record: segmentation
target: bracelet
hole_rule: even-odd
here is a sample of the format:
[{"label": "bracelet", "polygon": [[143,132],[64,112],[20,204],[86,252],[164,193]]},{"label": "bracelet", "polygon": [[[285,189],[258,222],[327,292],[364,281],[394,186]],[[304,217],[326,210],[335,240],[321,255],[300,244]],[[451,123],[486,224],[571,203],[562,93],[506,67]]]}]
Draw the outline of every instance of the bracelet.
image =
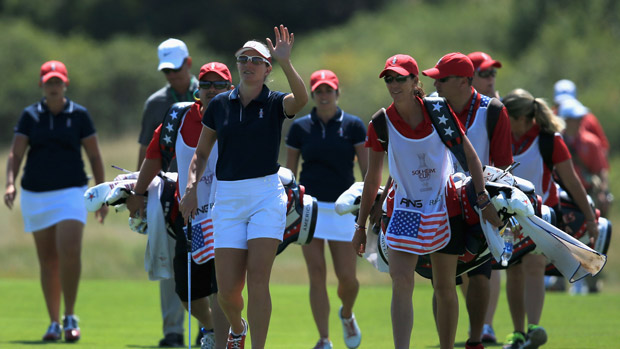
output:
[{"label": "bracelet", "polygon": [[147,195],[146,194],[142,194],[136,193],[134,191],[133,195],[138,196],[146,197]]},{"label": "bracelet", "polygon": [[355,223],[355,230],[359,230],[360,229],[362,230],[366,230],[366,227],[364,226],[358,225],[360,224]]},{"label": "bracelet", "polygon": [[487,195],[488,197],[488,192],[485,188],[484,190],[478,193],[477,196],[480,197],[482,195]]},{"label": "bracelet", "polygon": [[478,206],[481,211],[488,207],[491,203],[491,201],[487,199],[486,201],[481,204],[478,204]]}]

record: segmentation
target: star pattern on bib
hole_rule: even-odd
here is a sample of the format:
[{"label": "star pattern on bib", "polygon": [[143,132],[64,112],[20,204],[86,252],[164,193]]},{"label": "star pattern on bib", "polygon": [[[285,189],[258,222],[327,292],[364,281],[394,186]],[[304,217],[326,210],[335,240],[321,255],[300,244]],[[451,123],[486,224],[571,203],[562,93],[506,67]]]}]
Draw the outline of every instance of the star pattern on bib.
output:
[{"label": "star pattern on bib", "polygon": [[163,138],[166,143],[168,144],[172,143],[170,142],[172,141],[170,136],[169,135],[165,135],[167,136],[163,136],[165,137]]},{"label": "star pattern on bib", "polygon": [[178,114],[176,110],[173,110],[170,114],[170,115],[172,118],[172,120],[175,120],[178,116]]},{"label": "star pattern on bib", "polygon": [[446,124],[447,126],[447,119],[448,121],[447,117],[444,116],[446,115],[442,115],[442,116],[438,118],[439,122],[439,124]]},{"label": "star pattern on bib", "polygon": [[437,102],[431,105],[433,105],[433,111],[440,111],[442,107],[440,103],[441,102]]},{"label": "star pattern on bib", "polygon": [[452,136],[453,131],[454,132],[451,128],[452,127],[448,127],[444,129],[445,135]]}]

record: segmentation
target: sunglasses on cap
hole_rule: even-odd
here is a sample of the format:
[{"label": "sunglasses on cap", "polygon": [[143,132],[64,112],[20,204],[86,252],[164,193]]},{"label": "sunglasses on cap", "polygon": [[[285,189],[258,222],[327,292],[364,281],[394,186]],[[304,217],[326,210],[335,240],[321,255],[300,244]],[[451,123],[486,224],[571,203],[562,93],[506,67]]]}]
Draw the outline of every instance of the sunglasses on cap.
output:
[{"label": "sunglasses on cap", "polygon": [[388,84],[389,84],[395,81],[401,84],[405,82],[409,76],[405,76],[401,75],[393,76],[386,75],[384,78],[385,83]]},{"label": "sunglasses on cap", "polygon": [[250,62],[254,64],[255,65],[259,65],[263,63],[268,63],[266,64],[271,65],[269,61],[263,57],[259,56],[253,56],[241,55],[237,57],[237,63],[244,64],[246,64]]},{"label": "sunglasses on cap", "polygon": [[488,69],[486,70],[477,72],[478,76],[482,78],[495,77],[497,73],[497,70],[495,69]]},{"label": "sunglasses on cap", "polygon": [[230,82],[226,81],[199,81],[199,88],[202,89],[209,89],[213,87],[218,90],[226,89],[230,86]]},{"label": "sunglasses on cap", "polygon": [[166,75],[175,72],[173,73],[177,73],[181,71],[183,67],[183,66],[180,67],[176,69],[166,68],[165,68],[161,70]]}]

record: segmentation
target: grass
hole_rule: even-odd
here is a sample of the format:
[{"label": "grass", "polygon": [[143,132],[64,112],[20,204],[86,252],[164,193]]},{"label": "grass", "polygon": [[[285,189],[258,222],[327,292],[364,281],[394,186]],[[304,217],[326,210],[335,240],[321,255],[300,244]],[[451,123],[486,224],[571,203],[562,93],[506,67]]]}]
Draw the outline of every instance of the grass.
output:
[{"label": "grass", "polygon": [[[161,336],[161,322],[158,306],[158,288],[156,284],[146,281],[84,280],[81,285],[78,309],[83,338],[71,348],[154,348]],[[614,292],[593,296],[571,296],[565,293],[550,293],[547,297],[542,322],[548,331],[550,340],[544,348],[591,348],[595,342],[597,348],[609,348],[617,345],[617,329],[620,325],[620,318],[615,314],[620,305],[619,293]],[[0,286],[0,344],[1,348],[17,348],[37,346],[41,344],[39,340],[48,324],[38,280],[3,279]],[[266,348],[308,348],[317,341],[317,333],[310,313],[306,285],[277,283],[272,285],[273,313]],[[355,310],[358,321],[363,333],[362,348],[388,348],[392,346],[391,330],[389,312],[391,291],[388,285],[362,285]],[[435,348],[439,346],[433,322],[430,303],[432,289],[429,282],[418,282],[414,294],[415,322],[411,345],[415,348]],[[331,301],[330,332],[335,348],[344,348],[337,313],[339,305],[333,284],[329,289]],[[505,297],[502,292],[495,323],[495,328],[500,340],[511,330]],[[460,302],[460,316],[456,347],[464,347],[468,326],[462,296]],[[60,342],[56,344],[47,344],[46,348],[66,348],[67,344]],[[196,326],[193,319],[193,337]]]},{"label": "grass", "polygon": [[[146,280],[143,263],[146,238],[129,230],[127,226],[127,213],[110,213],[104,225],[99,225],[90,217],[85,230],[83,246],[83,275],[77,307],[85,337],[74,347],[87,348],[147,348],[156,345],[161,336],[158,284]],[[38,280],[38,267],[31,235],[25,234],[18,202],[14,210],[0,209],[0,219],[3,225],[0,240],[0,348],[19,348],[37,345],[48,323],[45,307]],[[548,294],[541,324],[549,330],[550,342],[545,348],[560,348],[617,347],[620,318],[616,313],[620,306],[620,239],[613,237],[604,274],[604,293],[595,296],[573,297],[566,294]],[[302,255],[298,246],[291,246],[276,259],[272,276],[273,313],[267,348],[290,348],[311,347],[318,338],[309,307],[307,293],[308,280]],[[355,311],[364,334],[362,348],[388,348],[392,346],[390,318],[390,281],[388,275],[376,272],[368,262],[358,260],[358,277],[362,286]],[[431,286],[425,279],[417,283],[414,298],[416,313],[412,345],[416,348],[434,348],[439,346],[430,311]],[[113,164],[130,169],[135,168],[137,149],[134,135],[103,141],[101,146],[108,180],[118,173],[109,166]],[[343,348],[340,325],[337,318],[338,303],[336,293],[334,272],[329,268],[328,282],[331,301],[330,330],[336,348]],[[501,341],[511,329],[511,324],[503,291],[494,324]],[[467,319],[462,298],[456,347],[463,347],[467,334]],[[620,157],[611,160],[612,167],[610,184],[616,197],[620,195]],[[612,210],[611,221],[619,221],[620,209],[617,204]],[[0,159],[7,159],[7,149],[0,152]],[[0,171],[0,181],[4,182],[5,172]],[[50,347],[60,347],[64,344],[51,344]]]}]

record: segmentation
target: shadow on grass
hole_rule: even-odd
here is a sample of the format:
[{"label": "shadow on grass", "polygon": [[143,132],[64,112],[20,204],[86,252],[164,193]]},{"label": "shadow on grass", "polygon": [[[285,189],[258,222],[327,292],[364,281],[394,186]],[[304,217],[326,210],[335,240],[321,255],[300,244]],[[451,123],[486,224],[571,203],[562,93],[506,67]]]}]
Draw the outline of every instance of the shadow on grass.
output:
[{"label": "shadow on grass", "polygon": [[52,341],[32,340],[16,340],[14,341],[9,341],[5,343],[7,343],[17,345],[44,345],[53,344],[57,344],[61,341]]}]

